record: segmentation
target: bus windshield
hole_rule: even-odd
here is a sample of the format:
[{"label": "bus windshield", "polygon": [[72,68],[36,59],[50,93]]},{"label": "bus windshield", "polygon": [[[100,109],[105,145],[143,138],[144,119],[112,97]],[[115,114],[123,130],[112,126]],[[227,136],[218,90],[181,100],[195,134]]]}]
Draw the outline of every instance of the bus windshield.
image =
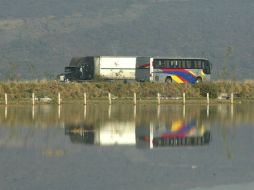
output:
[{"label": "bus windshield", "polygon": [[207,62],[206,61],[204,65],[203,72],[206,74],[211,74],[210,67],[210,65],[208,61]]}]

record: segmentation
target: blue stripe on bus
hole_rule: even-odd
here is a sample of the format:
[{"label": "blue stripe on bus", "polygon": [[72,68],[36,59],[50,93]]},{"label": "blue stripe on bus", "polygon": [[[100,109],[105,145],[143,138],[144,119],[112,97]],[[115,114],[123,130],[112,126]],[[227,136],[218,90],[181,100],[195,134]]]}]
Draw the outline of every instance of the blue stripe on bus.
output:
[{"label": "blue stripe on bus", "polygon": [[180,71],[168,71],[162,70],[164,74],[165,73],[167,74],[179,76],[183,78],[189,82],[195,84],[197,79],[196,79],[195,75],[194,77],[191,73],[188,73],[188,71],[184,72]]},{"label": "blue stripe on bus", "polygon": [[191,129],[195,128],[196,126],[196,121],[191,121],[191,122],[184,125],[178,130],[173,132],[169,131],[162,133],[161,136],[170,135],[187,135]]},{"label": "blue stripe on bus", "polygon": [[182,134],[186,134],[188,132],[193,128],[196,126],[196,122],[194,121],[193,121],[185,125],[184,126],[184,127],[179,130],[178,133]]}]

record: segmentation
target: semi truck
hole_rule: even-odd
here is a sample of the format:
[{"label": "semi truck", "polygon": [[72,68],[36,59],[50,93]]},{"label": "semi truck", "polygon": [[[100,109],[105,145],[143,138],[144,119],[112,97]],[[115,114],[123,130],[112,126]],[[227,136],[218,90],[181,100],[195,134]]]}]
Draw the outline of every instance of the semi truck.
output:
[{"label": "semi truck", "polygon": [[96,80],[101,80],[99,79],[108,80],[132,80],[143,81],[149,79],[149,72],[147,72],[148,64],[150,67],[150,57],[145,57],[123,56],[87,56],[85,57],[73,57],[70,62],[69,66],[65,67],[64,73],[59,76],[60,81],[73,81]]}]

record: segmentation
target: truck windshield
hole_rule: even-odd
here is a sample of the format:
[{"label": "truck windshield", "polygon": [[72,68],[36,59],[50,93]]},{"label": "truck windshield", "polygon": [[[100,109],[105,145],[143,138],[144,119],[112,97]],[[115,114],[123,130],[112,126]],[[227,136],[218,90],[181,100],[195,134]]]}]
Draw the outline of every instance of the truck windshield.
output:
[{"label": "truck windshield", "polygon": [[77,67],[65,67],[65,73],[68,73],[75,72],[76,68]]}]

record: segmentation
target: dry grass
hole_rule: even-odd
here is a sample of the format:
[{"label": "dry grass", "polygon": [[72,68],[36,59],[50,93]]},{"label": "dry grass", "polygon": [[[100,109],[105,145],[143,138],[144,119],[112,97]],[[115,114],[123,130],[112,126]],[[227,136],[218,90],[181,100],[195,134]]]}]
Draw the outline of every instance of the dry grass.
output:
[{"label": "dry grass", "polygon": [[22,82],[12,81],[0,82],[0,100],[3,104],[4,97],[4,93],[8,93],[8,97],[10,101],[19,102],[26,101],[30,101],[32,92],[34,92],[36,97],[49,97],[53,99],[53,102],[56,102],[58,92],[60,92],[62,97],[66,102],[71,101],[78,101],[83,99],[84,92],[86,92],[88,99],[107,99],[108,92],[110,92],[114,98],[123,99],[127,99],[132,97],[134,92],[136,92],[138,98],[147,99],[157,96],[159,92],[163,98],[173,98],[182,97],[182,93],[186,92],[186,97],[199,99],[205,96],[208,91],[211,95],[210,98],[216,98],[221,93],[228,93],[234,92],[238,98],[249,99],[254,98],[254,81],[218,81],[206,83],[202,83],[197,85],[185,84],[150,83],[136,83],[136,82],[125,84],[121,82],[94,82],[72,83],[62,83],[55,81],[44,81],[20,81]]}]

